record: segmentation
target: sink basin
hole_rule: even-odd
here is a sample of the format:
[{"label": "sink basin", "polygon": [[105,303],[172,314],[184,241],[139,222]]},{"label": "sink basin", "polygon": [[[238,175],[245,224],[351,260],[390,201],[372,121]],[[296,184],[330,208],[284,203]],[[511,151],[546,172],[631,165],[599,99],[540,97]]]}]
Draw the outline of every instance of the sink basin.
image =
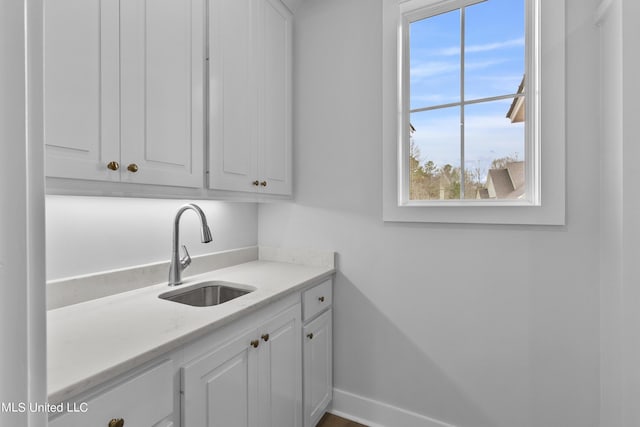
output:
[{"label": "sink basin", "polygon": [[196,284],[183,289],[179,289],[161,294],[159,298],[198,307],[207,307],[222,304],[253,291],[253,289],[248,289],[239,287],[240,285],[219,281],[209,281]]}]

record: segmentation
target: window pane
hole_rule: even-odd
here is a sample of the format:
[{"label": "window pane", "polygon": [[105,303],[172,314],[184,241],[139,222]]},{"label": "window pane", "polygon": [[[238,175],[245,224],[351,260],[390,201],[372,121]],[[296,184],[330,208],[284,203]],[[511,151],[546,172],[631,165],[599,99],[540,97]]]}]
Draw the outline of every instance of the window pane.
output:
[{"label": "window pane", "polygon": [[460,198],[460,107],[454,107],[410,114],[411,125],[410,152],[410,200],[443,200]]},{"label": "window pane", "polygon": [[461,49],[460,10],[453,11],[411,23],[410,32],[410,108],[413,109],[456,102],[460,101],[460,77]]},{"label": "window pane", "polygon": [[[525,176],[524,172],[525,152],[525,144],[524,121],[519,120],[519,112],[523,112],[523,97],[515,100],[505,100],[469,105],[465,108],[465,198],[500,199],[516,199],[525,197]],[[506,117],[509,112],[511,117]]]},{"label": "window pane", "polygon": [[465,8],[465,100],[470,100],[515,93],[524,75],[525,43],[525,33],[524,0],[487,0],[487,1]]}]

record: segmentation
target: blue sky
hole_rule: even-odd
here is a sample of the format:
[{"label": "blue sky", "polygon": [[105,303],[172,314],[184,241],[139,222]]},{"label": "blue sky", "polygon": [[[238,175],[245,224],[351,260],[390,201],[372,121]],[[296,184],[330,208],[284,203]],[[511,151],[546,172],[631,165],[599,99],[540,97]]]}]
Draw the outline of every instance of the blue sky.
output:
[{"label": "blue sky", "polygon": [[[466,8],[465,43],[465,100],[505,95],[516,92],[524,73],[524,0],[489,0]],[[410,34],[411,61],[410,68],[411,99],[410,108],[415,109],[460,101],[460,10],[411,23]],[[524,124],[511,124],[505,117],[512,100],[501,100],[492,102],[465,106],[465,166],[469,169],[481,168],[485,174],[492,160],[496,158],[514,155],[524,160]],[[460,107],[453,107],[411,114],[411,122],[416,129],[414,140],[420,149],[423,161],[432,160],[440,167],[447,163],[460,167]]]}]

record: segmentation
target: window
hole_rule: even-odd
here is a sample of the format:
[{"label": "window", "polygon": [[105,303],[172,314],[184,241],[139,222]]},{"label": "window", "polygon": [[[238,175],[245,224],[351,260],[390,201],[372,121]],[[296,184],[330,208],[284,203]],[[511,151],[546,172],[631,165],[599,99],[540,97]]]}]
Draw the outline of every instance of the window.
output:
[{"label": "window", "polygon": [[403,118],[409,130],[408,200],[475,200],[526,199],[524,114],[525,108],[525,33],[524,0],[470,0],[441,11],[443,7],[429,8],[407,16],[408,46],[407,50],[408,78],[402,83],[408,86],[408,113]]},{"label": "window", "polygon": [[383,52],[384,104],[383,130],[384,220],[403,221],[538,224],[564,224],[564,0],[386,0],[384,11],[385,31]]}]

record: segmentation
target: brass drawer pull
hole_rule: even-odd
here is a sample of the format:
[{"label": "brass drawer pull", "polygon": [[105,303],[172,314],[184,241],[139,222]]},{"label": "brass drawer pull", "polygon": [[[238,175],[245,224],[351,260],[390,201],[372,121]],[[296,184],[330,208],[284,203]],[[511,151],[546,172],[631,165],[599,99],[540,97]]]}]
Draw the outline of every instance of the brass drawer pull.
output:
[{"label": "brass drawer pull", "polygon": [[313,333],[309,333],[308,335],[307,333],[307,338],[312,339],[313,339],[314,335]]},{"label": "brass drawer pull", "polygon": [[257,348],[259,345],[259,340],[252,340],[249,344],[255,348]]},{"label": "brass drawer pull", "polygon": [[136,173],[139,169],[137,165],[138,164],[133,163],[128,165],[127,170],[133,173]]},{"label": "brass drawer pull", "polygon": [[124,419],[120,418],[116,419],[109,420],[108,427],[123,427],[124,425]]},{"label": "brass drawer pull", "polygon": [[325,297],[323,296],[322,296],[317,299],[321,302],[324,302],[325,301]]},{"label": "brass drawer pull", "polygon": [[112,161],[107,164],[107,168],[113,171],[117,171],[118,170],[120,166],[118,162],[114,161]]},{"label": "brass drawer pull", "polygon": [[252,185],[257,186],[260,184],[258,180],[256,180],[252,182]]},{"label": "brass drawer pull", "polygon": [[260,185],[264,187],[265,187],[267,186],[267,182],[266,181],[262,181],[261,183],[260,181]]},{"label": "brass drawer pull", "polygon": [[260,337],[266,342],[268,341],[270,337],[268,333],[266,334],[264,334]]}]

